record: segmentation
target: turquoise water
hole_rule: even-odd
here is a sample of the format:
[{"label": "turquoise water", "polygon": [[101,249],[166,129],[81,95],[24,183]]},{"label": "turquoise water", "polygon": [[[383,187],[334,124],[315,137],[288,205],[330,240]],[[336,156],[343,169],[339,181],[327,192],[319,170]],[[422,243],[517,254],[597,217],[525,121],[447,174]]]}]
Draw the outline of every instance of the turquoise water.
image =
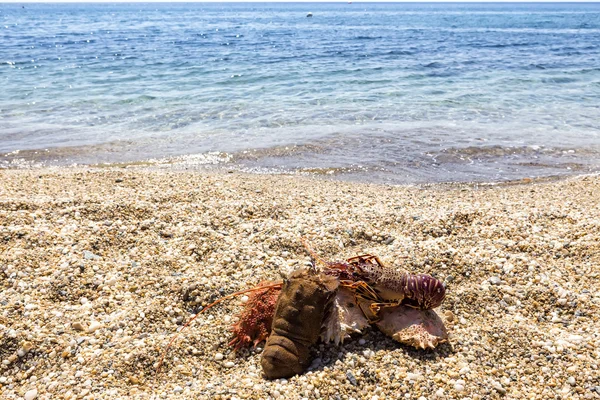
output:
[{"label": "turquoise water", "polygon": [[453,181],[491,181],[588,172],[600,170],[600,4],[489,4],[243,3],[149,4],[24,4],[0,4],[0,167],[37,164],[108,163],[153,159],[172,164],[197,165],[253,171],[328,174],[339,178],[394,183]]}]

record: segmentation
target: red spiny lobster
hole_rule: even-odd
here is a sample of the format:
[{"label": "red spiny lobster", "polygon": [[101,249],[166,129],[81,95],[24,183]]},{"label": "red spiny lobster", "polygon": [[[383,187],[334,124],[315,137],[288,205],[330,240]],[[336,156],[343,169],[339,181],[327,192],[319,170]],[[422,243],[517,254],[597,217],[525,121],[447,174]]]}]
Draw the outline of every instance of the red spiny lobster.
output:
[{"label": "red spiny lobster", "polygon": [[429,275],[423,274],[410,274],[406,272],[401,272],[385,266],[378,257],[370,254],[361,255],[350,258],[345,262],[328,262],[319,257],[310,247],[303,238],[303,245],[310,254],[312,258],[325,266],[325,274],[337,277],[340,281],[340,285],[354,290],[357,304],[361,304],[360,300],[366,300],[370,302],[370,313],[365,314],[371,323],[378,319],[379,310],[383,307],[395,307],[399,305],[404,305],[423,310],[433,309],[441,305],[445,296],[445,288],[441,282]]},{"label": "red spiny lobster", "polygon": [[[420,310],[428,310],[440,306],[445,296],[445,288],[440,281],[427,274],[412,274],[397,271],[384,265],[377,256],[368,254],[352,257],[343,262],[339,261],[331,262],[325,261],[312,250],[306,241],[302,239],[303,245],[315,261],[323,266],[323,274],[338,278],[340,288],[347,288],[354,294],[355,302],[359,306],[369,323],[379,322],[381,309],[405,306]],[[222,301],[249,292],[249,298],[238,322],[232,328],[234,335],[229,344],[237,350],[252,344],[256,345],[269,337],[277,300],[282,290],[283,282],[265,282],[257,287],[237,292],[224,297],[208,305],[186,323],[179,333],[188,326],[199,315]],[[159,371],[167,351],[178,335],[171,339],[161,358],[156,370]],[[368,311],[363,308],[366,303]]]}]

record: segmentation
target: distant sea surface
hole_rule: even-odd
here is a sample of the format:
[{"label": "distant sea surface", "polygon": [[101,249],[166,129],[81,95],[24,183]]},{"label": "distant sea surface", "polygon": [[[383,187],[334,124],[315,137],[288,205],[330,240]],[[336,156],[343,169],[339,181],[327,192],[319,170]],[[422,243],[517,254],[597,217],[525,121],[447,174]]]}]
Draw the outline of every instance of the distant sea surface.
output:
[{"label": "distant sea surface", "polygon": [[454,3],[352,3],[27,4],[0,4],[0,169],[21,165],[56,165],[145,162],[188,167],[203,166],[267,173],[328,174],[336,178],[389,183],[415,183],[449,181],[500,181],[532,177],[587,173],[600,170],[600,3],[492,4]]}]

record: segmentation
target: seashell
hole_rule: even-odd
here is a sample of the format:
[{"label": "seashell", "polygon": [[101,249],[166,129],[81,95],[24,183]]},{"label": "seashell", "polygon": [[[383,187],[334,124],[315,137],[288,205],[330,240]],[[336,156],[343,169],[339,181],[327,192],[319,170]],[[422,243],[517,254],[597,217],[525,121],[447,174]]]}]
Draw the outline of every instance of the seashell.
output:
[{"label": "seashell", "polygon": [[354,294],[350,289],[340,286],[334,301],[331,313],[324,319],[321,331],[321,340],[326,343],[333,342],[337,345],[341,343],[353,333],[361,333],[364,328],[369,326],[369,322],[361,310],[356,304]]},{"label": "seashell", "polygon": [[448,341],[448,333],[444,324],[440,317],[432,310],[423,310],[401,305],[396,307],[382,308],[379,314],[380,319],[375,324],[382,332],[391,337],[398,342],[422,349],[434,348],[439,344]]}]

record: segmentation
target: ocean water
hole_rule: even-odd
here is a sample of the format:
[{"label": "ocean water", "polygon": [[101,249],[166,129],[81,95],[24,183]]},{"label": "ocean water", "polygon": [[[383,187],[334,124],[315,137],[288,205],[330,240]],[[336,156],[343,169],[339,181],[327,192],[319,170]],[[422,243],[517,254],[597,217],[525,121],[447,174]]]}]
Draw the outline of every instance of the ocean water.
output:
[{"label": "ocean water", "polygon": [[320,174],[337,178],[392,183],[455,181],[499,181],[529,177],[586,173],[600,170],[600,3],[558,4],[354,3],[32,4],[0,4],[0,169],[20,165],[56,165],[143,162],[189,167],[238,169],[260,173]]}]

